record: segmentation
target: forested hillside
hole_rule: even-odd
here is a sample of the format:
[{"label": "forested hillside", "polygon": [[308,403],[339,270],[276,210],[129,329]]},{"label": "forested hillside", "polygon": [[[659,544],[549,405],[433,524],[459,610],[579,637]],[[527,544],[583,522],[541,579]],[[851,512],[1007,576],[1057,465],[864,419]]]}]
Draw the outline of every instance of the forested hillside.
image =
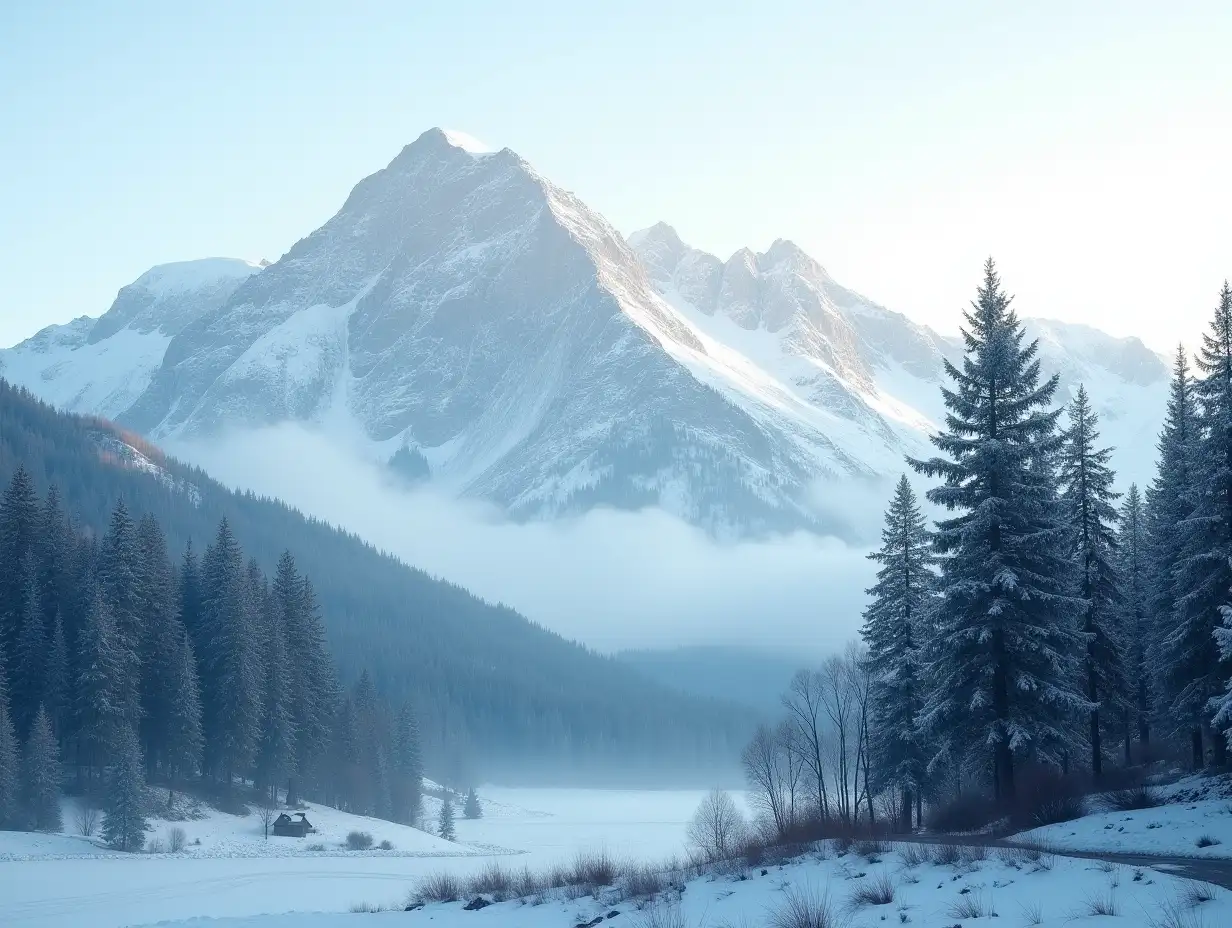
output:
[{"label": "forested hillside", "polygon": [[465,590],[410,568],[353,537],[268,499],[232,492],[104,421],[61,414],[0,379],[0,481],[6,486],[20,465],[29,472],[39,495],[56,485],[64,509],[87,531],[102,537],[117,502],[123,500],[134,521],[149,514],[161,525],[174,561],[191,542],[199,552],[214,540],[220,521],[226,519],[236,541],[265,574],[274,575],[280,555],[288,549],[315,587],[329,644],[343,684],[350,686],[365,667],[377,691],[393,705],[409,700],[420,720],[428,773],[553,781],[712,778],[716,767],[726,767],[751,728],[751,717],[726,705],[685,697],[649,682],[635,672],[541,628],[510,609],[478,600]]}]

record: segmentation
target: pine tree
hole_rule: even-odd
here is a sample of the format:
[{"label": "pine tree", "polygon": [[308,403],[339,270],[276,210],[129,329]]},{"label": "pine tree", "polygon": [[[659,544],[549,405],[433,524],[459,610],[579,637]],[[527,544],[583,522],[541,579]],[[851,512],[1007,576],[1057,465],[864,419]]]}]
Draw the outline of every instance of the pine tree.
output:
[{"label": "pine tree", "polygon": [[203,639],[201,625],[201,585],[200,568],[190,538],[181,561],[179,575],[179,611],[181,622],[186,630],[195,653],[199,654],[203,653]]},{"label": "pine tree", "polygon": [[0,656],[14,657],[18,631],[26,609],[27,579],[22,570],[14,570],[14,566],[25,564],[34,549],[39,517],[39,500],[32,477],[20,464],[0,500],[0,565],[7,565],[7,569],[0,570]]},{"label": "pine tree", "polygon": [[482,817],[482,809],[475,789],[470,787],[465,802],[463,812],[463,817],[468,820],[475,820]]},{"label": "pine tree", "polygon": [[120,680],[124,667],[109,610],[101,595],[96,591],[79,640],[73,705],[81,758],[91,767],[101,766],[112,756],[117,737],[127,723]]},{"label": "pine tree", "polygon": [[136,732],[126,724],[116,736],[114,760],[104,806],[105,816],[102,829],[103,837],[111,847],[123,851],[135,852],[144,849],[146,835],[150,828],[144,809],[144,781],[140,748]]},{"label": "pine tree", "polygon": [[167,741],[165,747],[165,759],[173,779],[191,775],[200,765],[203,741],[201,722],[201,709],[195,657],[186,632],[181,629],[180,640],[171,691],[172,696],[167,715]]},{"label": "pine tree", "polygon": [[963,368],[946,363],[954,389],[943,388],[948,428],[931,439],[945,456],[911,463],[918,471],[944,480],[927,494],[931,501],[959,514],[938,522],[935,548],[941,556],[940,597],[926,660],[931,686],[921,717],[934,750],[933,765],[987,758],[998,796],[1013,798],[1015,760],[1027,757],[1060,764],[1074,715],[1091,708],[1077,688],[1077,660],[1086,643],[1073,625],[1077,606],[1067,592],[1066,528],[1058,519],[1051,460],[1059,445],[1056,427],[1059,410],[1048,409],[1058,384],[1055,376],[1040,385],[1036,343],[1024,344],[1025,335],[989,259],[977,299],[965,316]]},{"label": "pine tree", "polygon": [[260,680],[256,636],[256,620],[249,579],[238,544],[225,518],[220,524],[214,543],[208,548],[202,561],[200,624],[203,653],[198,655],[200,661],[206,762],[215,772],[224,774],[229,785],[235,770],[245,768],[253,758],[259,736],[260,714]]},{"label": "pine tree", "polygon": [[45,706],[58,740],[62,743],[66,732],[66,718],[70,705],[70,670],[61,614],[58,610],[55,615],[47,656],[44,692]]},{"label": "pine tree", "polygon": [[140,731],[148,775],[152,775],[165,752],[170,722],[168,713],[174,697],[172,689],[176,676],[183,630],[179,620],[176,584],[162,529],[151,515],[142,517],[136,528],[137,564],[137,603],[140,629],[141,707]]},{"label": "pine tree", "polygon": [[288,656],[286,652],[282,623],[277,615],[272,615],[268,623],[266,645],[264,650],[265,672],[264,700],[262,710],[261,734],[257,757],[258,782],[274,791],[281,778],[295,768],[295,731],[290,705]]},{"label": "pine tree", "polygon": [[[1178,632],[1176,601],[1176,576],[1181,554],[1182,528],[1193,511],[1191,470],[1197,455],[1198,431],[1192,385],[1184,349],[1178,347],[1165,420],[1158,443],[1159,457],[1158,473],[1146,493],[1146,519],[1148,575],[1147,614],[1154,646],[1151,661],[1151,677],[1154,693],[1153,716],[1174,722],[1171,728],[1177,728],[1170,710],[1171,701],[1184,681],[1172,673],[1164,644]],[[1182,721],[1180,727],[1189,732],[1191,741],[1197,741],[1197,752],[1201,751],[1201,732]]]},{"label": "pine tree", "polygon": [[439,825],[438,832],[440,837],[448,841],[456,841],[453,804],[450,796],[446,791],[443,795],[439,817]]},{"label": "pine tree", "polygon": [[[1176,726],[1190,728],[1195,766],[1204,762],[1203,733],[1212,723],[1230,671],[1221,657],[1214,633],[1223,621],[1221,611],[1232,583],[1232,369],[1232,290],[1225,282],[1214,318],[1196,360],[1201,376],[1194,382],[1199,426],[1194,455],[1189,463],[1193,511],[1180,527],[1180,556],[1174,575],[1175,617],[1162,649],[1171,715]],[[1223,737],[1212,738],[1216,764],[1222,764],[1226,746]]]},{"label": "pine tree", "polygon": [[391,788],[392,813],[394,820],[405,823],[414,823],[420,811],[422,800],[422,784],[423,770],[418,723],[409,704],[404,704],[399,714],[395,730],[393,774]]},{"label": "pine tree", "polygon": [[136,727],[140,717],[140,654],[142,635],[142,620],[140,596],[139,558],[134,524],[122,499],[112,512],[107,533],[103,537],[99,552],[98,580],[101,593],[109,611],[114,630],[114,642],[121,672],[118,682],[118,698],[127,723]]},{"label": "pine tree", "polygon": [[1149,618],[1148,593],[1148,543],[1144,507],[1137,485],[1132,484],[1126,494],[1119,513],[1119,557],[1118,570],[1122,586],[1120,633],[1124,643],[1125,675],[1128,685],[1128,699],[1124,727],[1125,765],[1132,763],[1131,743],[1135,733],[1142,749],[1149,745],[1151,719],[1154,700],[1152,673],[1148,652],[1153,632]]},{"label": "pine tree", "polygon": [[1081,602],[1080,624],[1087,639],[1082,672],[1087,700],[1094,706],[1089,712],[1088,742],[1092,774],[1097,780],[1103,775],[1103,734],[1124,716],[1128,687],[1124,671],[1123,643],[1120,634],[1121,598],[1120,579],[1116,571],[1119,551],[1115,529],[1117,514],[1113,502],[1121,496],[1112,489],[1115,476],[1109,465],[1112,449],[1099,447],[1098,417],[1092,410],[1085,389],[1081,384],[1068,409],[1068,422],[1059,454],[1062,500],[1072,546],[1074,594]]},{"label": "pine tree", "polygon": [[32,723],[27,741],[24,759],[24,781],[23,786],[25,813],[33,830],[48,832],[59,832],[63,828],[60,805],[60,768],[59,753],[50,718],[41,705]]},{"label": "pine tree", "polygon": [[64,514],[58,488],[53,484],[49,489],[40,514],[40,525],[36,542],[37,558],[39,569],[39,595],[43,610],[43,624],[46,629],[51,630],[68,605],[70,586],[70,554],[73,541],[71,528]]},{"label": "pine tree", "polygon": [[272,590],[274,609],[283,613],[290,672],[289,687],[292,721],[296,737],[294,749],[296,782],[312,777],[329,747],[331,728],[339,699],[339,690],[333,662],[328,650],[319,608],[312,585],[306,577],[299,576],[289,552],[283,553]]},{"label": "pine tree", "polygon": [[24,615],[18,634],[12,674],[12,691],[10,697],[13,720],[20,738],[26,738],[39,707],[45,698],[45,677],[47,653],[47,641],[37,575],[37,569],[33,554],[29,552],[20,570],[24,576],[26,589]]},{"label": "pine tree", "polygon": [[19,813],[19,767],[18,742],[9,715],[7,701],[0,697],[0,829],[16,826]]},{"label": "pine tree", "polygon": [[868,556],[879,564],[876,584],[868,591],[871,601],[864,614],[863,638],[867,646],[871,678],[870,697],[873,723],[871,737],[872,762],[878,790],[890,788],[900,790],[906,826],[910,828],[913,796],[918,796],[926,784],[927,753],[916,720],[923,705],[924,686],[920,676],[920,666],[923,625],[936,582],[930,536],[913,490],[905,475],[899,481],[885,520],[881,548]]}]

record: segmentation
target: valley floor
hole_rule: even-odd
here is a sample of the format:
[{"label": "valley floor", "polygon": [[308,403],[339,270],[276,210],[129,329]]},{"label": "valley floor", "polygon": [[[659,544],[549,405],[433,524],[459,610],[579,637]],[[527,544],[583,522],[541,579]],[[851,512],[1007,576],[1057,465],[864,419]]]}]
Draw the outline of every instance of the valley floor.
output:
[{"label": "valley floor", "polygon": [[[171,827],[183,827],[190,843],[180,854],[119,854],[74,834],[50,835],[0,832],[0,926],[42,928],[116,928],[185,919],[195,916],[228,917],[291,912],[340,912],[359,902],[402,903],[420,878],[441,870],[467,875],[495,861],[539,869],[571,860],[579,850],[606,850],[617,859],[658,860],[683,852],[685,825],[703,795],[699,792],[495,789],[483,791],[484,818],[474,821],[456,820],[458,843],[447,842],[420,830],[311,805],[305,811],[319,832],[305,839],[265,838],[256,814],[241,817],[212,811],[198,821],[157,822],[150,836],[159,839]],[[394,845],[393,850],[347,851],[342,845],[349,830],[363,830]],[[72,832],[76,806],[66,800],[65,827]],[[435,822],[436,801],[427,798],[427,820]]]},{"label": "valley floor", "polygon": [[[1071,928],[1218,928],[1232,924],[1232,892],[1137,862],[1118,864],[1017,850],[959,850],[919,845],[843,849],[825,842],[795,860],[749,863],[693,878],[676,874],[671,889],[652,905],[611,887],[590,893],[557,889],[531,901],[498,901],[477,911],[465,911],[463,902],[437,903],[412,912],[402,910],[422,878],[444,872],[464,877],[494,865],[539,871],[573,860],[580,851],[605,851],[617,861],[657,863],[684,851],[686,824],[701,797],[698,792],[492,789],[484,791],[484,819],[457,822],[458,843],[446,842],[424,832],[311,806],[306,811],[320,832],[307,839],[263,839],[258,818],[213,812],[182,825],[192,843],[180,854],[115,855],[78,836],[0,833],[0,926],[115,928],[158,924],[178,928],[416,928],[597,928],[810,928],[776,920],[792,904],[827,905],[834,920],[822,928],[882,928],[891,924],[922,928]],[[1212,831],[1232,814],[1208,783],[1194,781],[1167,788],[1168,805],[1138,813],[1100,813],[1035,834],[1056,844],[1068,832],[1074,846],[1101,838],[1109,852],[1136,854],[1182,846],[1197,827]],[[349,852],[341,847],[347,831],[358,828],[394,845],[390,851]],[[1172,833],[1174,841],[1145,845],[1156,832]],[[393,911],[351,914],[347,910],[360,905]],[[1149,822],[1178,822],[1170,832]],[[172,823],[158,823],[155,838]]]}]

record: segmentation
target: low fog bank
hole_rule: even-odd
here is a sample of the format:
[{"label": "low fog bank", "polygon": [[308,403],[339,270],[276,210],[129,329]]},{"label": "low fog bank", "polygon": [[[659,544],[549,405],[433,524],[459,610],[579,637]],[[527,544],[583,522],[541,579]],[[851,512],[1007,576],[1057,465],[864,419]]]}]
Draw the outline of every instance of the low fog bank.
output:
[{"label": "low fog bank", "polygon": [[334,523],[423,570],[459,584],[485,599],[506,603],[546,627],[602,651],[708,644],[749,646],[806,660],[837,651],[856,634],[873,570],[864,550],[806,533],[756,541],[720,542],[661,510],[626,511],[600,510],[547,523],[511,523],[489,504],[447,497],[429,488],[411,491],[392,485],[383,467],[341,448],[318,432],[290,424],[211,437],[208,441],[168,444],[167,452],[201,467],[224,484],[280,499],[310,515]]}]

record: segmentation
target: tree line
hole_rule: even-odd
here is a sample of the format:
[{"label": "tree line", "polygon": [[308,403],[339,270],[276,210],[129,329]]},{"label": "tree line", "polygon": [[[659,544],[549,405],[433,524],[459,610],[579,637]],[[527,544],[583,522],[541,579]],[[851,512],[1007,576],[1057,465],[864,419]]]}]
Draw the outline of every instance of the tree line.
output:
[{"label": "tree line", "polygon": [[404,822],[415,822],[420,804],[422,765],[418,723],[408,703],[394,710],[381,698],[366,672],[350,692],[342,692],[329,652],[315,590],[289,552],[282,553],[272,580],[242,550],[225,518],[210,543],[199,556],[190,541],[173,564],[160,523],[150,514],[135,520],[121,500],[101,536],[73,523],[54,484],[41,499],[29,472],[19,467],[0,500],[0,826],[59,831],[59,798],[62,785],[106,805],[105,835],[117,848],[138,849],[144,844],[147,782],[163,782],[174,789],[196,779],[229,790],[237,782],[249,782],[276,803],[282,790],[289,805],[306,796],[349,810]]},{"label": "tree line", "polygon": [[876,796],[906,828],[921,817],[925,799],[936,803],[964,790],[983,790],[1002,803],[1015,799],[1024,770],[1085,777],[1096,785],[1107,781],[1109,765],[1130,766],[1181,750],[1194,768],[1225,765],[1232,724],[1232,291],[1226,283],[1192,370],[1183,348],[1177,352],[1155,478],[1143,494],[1136,485],[1118,493],[1110,448],[1101,445],[1098,418],[1081,384],[1064,410],[1054,402],[1059,377],[1046,376],[990,260],[963,327],[964,358],[946,366],[945,425],[932,439],[937,455],[907,463],[931,484],[925,496],[941,515],[930,523],[906,474],[899,480],[887,510],[859,647],[817,671],[801,671],[784,697],[786,718],[778,728],[763,726],[745,750],[743,767],[767,819],[782,832],[798,817],[819,813],[853,822],[863,802],[872,821]]}]

